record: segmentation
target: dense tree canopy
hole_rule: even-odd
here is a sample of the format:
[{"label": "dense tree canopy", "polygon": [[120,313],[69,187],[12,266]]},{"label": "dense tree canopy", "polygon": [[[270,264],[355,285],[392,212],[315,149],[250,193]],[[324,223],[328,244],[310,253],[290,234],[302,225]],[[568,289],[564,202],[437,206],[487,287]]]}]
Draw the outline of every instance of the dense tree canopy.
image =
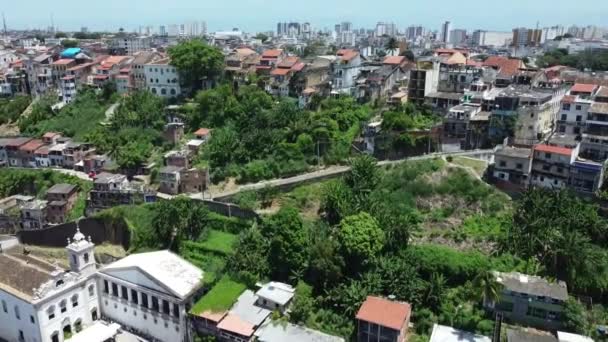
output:
[{"label": "dense tree canopy", "polygon": [[537,65],[540,67],[549,67],[557,65],[563,65],[572,67],[580,70],[589,69],[595,71],[603,71],[608,70],[608,51],[603,50],[599,51],[593,51],[589,50],[573,54],[569,53],[567,49],[557,49],[549,52],[537,59]]},{"label": "dense tree canopy", "polygon": [[205,43],[199,40],[189,40],[172,47],[168,51],[171,58],[171,64],[177,68],[180,75],[180,79],[185,85],[193,90],[201,89],[203,80],[213,80],[222,73],[224,62],[224,57],[220,50]]}]

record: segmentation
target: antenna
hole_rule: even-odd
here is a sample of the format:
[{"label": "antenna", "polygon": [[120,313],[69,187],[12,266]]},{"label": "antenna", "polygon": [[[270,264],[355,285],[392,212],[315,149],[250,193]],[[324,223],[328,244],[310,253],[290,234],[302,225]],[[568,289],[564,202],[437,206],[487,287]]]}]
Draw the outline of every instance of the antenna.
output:
[{"label": "antenna", "polygon": [[2,12],[3,26],[4,35],[7,36],[7,27],[6,20],[4,12]]}]

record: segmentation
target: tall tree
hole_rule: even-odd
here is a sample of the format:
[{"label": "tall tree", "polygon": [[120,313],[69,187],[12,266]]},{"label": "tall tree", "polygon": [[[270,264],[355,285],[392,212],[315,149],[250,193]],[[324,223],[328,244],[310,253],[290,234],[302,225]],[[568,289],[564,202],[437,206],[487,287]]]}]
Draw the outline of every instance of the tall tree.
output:
[{"label": "tall tree", "polygon": [[244,231],[240,234],[238,243],[235,247],[235,253],[231,255],[228,261],[228,268],[233,272],[238,275],[240,279],[248,284],[255,284],[255,282],[267,276],[269,271],[268,265],[269,261],[268,258],[269,242],[262,234],[256,223],[252,227]]},{"label": "tall tree", "polygon": [[196,240],[200,238],[206,233],[208,214],[208,210],[200,202],[184,197],[179,197],[170,201],[162,201],[156,204],[155,215],[152,221],[152,230],[155,235],[155,240],[159,246],[149,246],[152,247],[169,248],[176,251],[179,250],[181,241],[186,240]]},{"label": "tall tree", "polygon": [[477,274],[473,281],[473,287],[477,290],[479,297],[480,301],[485,304],[490,303],[494,303],[499,300],[502,289],[502,285],[497,282],[496,275],[491,271],[487,270],[483,270]]},{"label": "tall tree", "polygon": [[377,257],[384,246],[385,240],[385,235],[375,219],[367,213],[362,212],[356,215],[345,217],[341,222],[338,230],[337,237],[343,252],[346,257],[347,265],[349,265],[349,271],[356,273],[363,266],[370,263]]},{"label": "tall tree", "polygon": [[220,75],[223,69],[224,61],[224,57],[220,50],[205,43],[199,40],[188,40],[170,48],[168,52],[171,58],[171,64],[177,68],[179,72],[181,81],[194,91],[201,89],[203,80],[213,80]]},{"label": "tall tree", "polygon": [[285,281],[294,273],[299,273],[306,268],[308,256],[308,237],[303,222],[296,209],[288,207],[284,207],[277,213],[266,220],[263,224],[262,234],[270,240],[269,257],[269,262],[272,274],[274,279]]}]

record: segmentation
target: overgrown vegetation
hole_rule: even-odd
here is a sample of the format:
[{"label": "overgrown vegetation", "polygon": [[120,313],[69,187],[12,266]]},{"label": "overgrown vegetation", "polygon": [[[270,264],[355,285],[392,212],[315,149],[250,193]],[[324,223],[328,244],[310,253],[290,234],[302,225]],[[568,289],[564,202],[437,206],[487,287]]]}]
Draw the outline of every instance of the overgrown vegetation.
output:
[{"label": "overgrown vegetation", "polygon": [[16,96],[10,99],[0,99],[0,124],[3,124],[11,122],[16,122],[25,109],[28,107],[31,102],[31,98],[28,96]]},{"label": "overgrown vegetation", "polygon": [[188,126],[194,129],[201,127],[213,128],[212,136],[200,158],[207,161],[215,181],[230,177],[236,177],[239,182],[250,182],[300,173],[321,162],[328,164],[343,162],[350,155],[351,143],[360,131],[361,122],[369,118],[371,109],[356,103],[354,99],[348,97],[324,100],[316,111],[300,110],[293,99],[283,99],[277,102],[264,91],[256,86],[244,86],[237,90],[227,85],[198,93],[196,97],[197,106],[185,113]]},{"label": "overgrown vegetation", "polygon": [[595,71],[599,71],[608,70],[608,51],[603,50],[595,51],[587,50],[579,53],[571,54],[565,49],[556,49],[546,53],[537,59],[537,66],[543,68],[558,65],[568,66],[582,70],[589,69]]},{"label": "overgrown vegetation", "polygon": [[105,112],[111,103],[110,99],[104,97],[103,93],[98,94],[92,90],[80,92],[73,102],[56,111],[51,108],[58,102],[56,96],[52,95],[45,96],[38,100],[33,106],[32,111],[29,115],[21,117],[19,121],[19,127],[22,133],[35,136],[40,136],[48,131],[61,132],[65,136],[72,137],[77,140],[82,141],[90,133],[96,129],[98,123],[105,118]]}]

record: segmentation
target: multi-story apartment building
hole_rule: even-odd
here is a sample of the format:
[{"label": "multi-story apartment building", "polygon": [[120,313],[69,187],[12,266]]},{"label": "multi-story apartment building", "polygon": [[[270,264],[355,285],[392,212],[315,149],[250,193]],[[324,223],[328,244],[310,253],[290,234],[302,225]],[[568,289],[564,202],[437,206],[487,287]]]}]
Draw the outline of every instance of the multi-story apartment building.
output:
[{"label": "multi-story apartment building", "polygon": [[494,158],[495,162],[493,172],[493,176],[497,181],[499,185],[503,185],[518,190],[524,190],[528,188],[531,176],[532,168],[532,149],[528,148],[520,148],[507,146],[496,152]]},{"label": "multi-story apartment building", "polygon": [[110,48],[117,54],[134,55],[138,52],[150,50],[151,39],[147,37],[116,37],[111,41]]},{"label": "multi-story apartment building", "polygon": [[85,214],[89,216],[97,212],[113,207],[121,205],[127,205],[143,203],[150,203],[156,201],[156,192],[153,191],[140,184],[128,181],[126,176],[106,173],[100,173],[95,178],[92,190],[89,192],[86,204]]},{"label": "multi-story apartment building", "polygon": [[439,63],[428,60],[423,61],[416,62],[416,67],[410,71],[410,74],[408,86],[408,100],[417,104],[424,104],[426,96],[437,91],[439,80],[440,67]]},{"label": "multi-story apartment building", "polygon": [[281,49],[272,49],[264,51],[260,59],[258,64],[256,66],[256,73],[261,74],[268,75],[272,69],[286,57],[285,52]]},{"label": "multi-story apartment building", "polygon": [[342,94],[346,94],[355,95],[357,78],[361,70],[362,64],[362,58],[358,51],[351,49],[342,49],[337,51],[337,58],[332,65],[332,73],[333,77],[332,86],[332,91]]},{"label": "multi-story apartment building", "polygon": [[170,58],[165,58],[160,60],[150,62],[144,65],[144,77],[146,81],[146,86],[149,91],[156,95],[166,98],[173,98],[181,95],[181,89],[179,75],[176,67],[170,65]]},{"label": "multi-story apartment building", "polygon": [[44,228],[48,224],[47,217],[47,213],[48,201],[40,200],[33,200],[33,201],[24,203],[21,207],[21,228],[25,230],[35,230]]},{"label": "multi-story apartment building", "polygon": [[131,86],[136,90],[143,90],[147,89],[147,84],[145,74],[145,65],[149,63],[157,61],[162,59],[162,55],[158,52],[146,51],[141,51],[134,54],[134,58],[131,64],[130,73],[131,82]]},{"label": "multi-story apartment building", "polygon": [[388,342],[404,342],[407,338],[407,332],[411,314],[411,305],[408,303],[404,303],[393,301],[378,297],[368,296],[361,306],[356,316],[357,336],[357,342],[385,341]]},{"label": "multi-story apartment building", "polygon": [[488,309],[502,313],[504,318],[509,322],[518,323],[543,329],[552,330],[559,329],[562,325],[561,321],[565,302],[568,298],[567,286],[563,281],[551,282],[539,277],[527,275],[515,272],[509,273],[505,273],[495,272],[497,282],[503,286],[498,303],[488,299],[484,304]]}]

